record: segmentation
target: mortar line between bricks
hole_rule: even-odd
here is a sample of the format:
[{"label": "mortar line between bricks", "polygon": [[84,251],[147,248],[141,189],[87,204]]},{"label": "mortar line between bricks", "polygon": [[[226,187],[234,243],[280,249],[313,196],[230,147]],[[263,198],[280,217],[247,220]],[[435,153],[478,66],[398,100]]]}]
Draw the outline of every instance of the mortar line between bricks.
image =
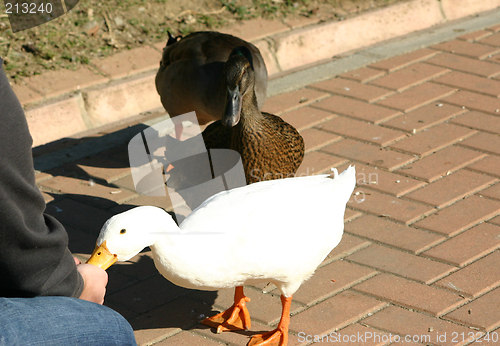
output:
[{"label": "mortar line between bricks", "polygon": [[[462,297],[463,301],[460,301],[441,311],[437,314],[433,314],[431,311],[427,311],[422,309],[418,307],[414,307],[407,305],[401,304],[395,301],[389,299],[385,297],[378,296],[378,295],[365,292],[357,290],[355,286],[351,289],[357,293],[362,294],[368,297],[374,298],[380,301],[386,302],[405,309],[410,311],[414,311],[426,314],[432,317],[441,319],[441,317],[455,310],[472,301],[471,299],[463,298]],[[438,286],[432,286],[433,288],[441,290],[446,291]],[[420,284],[428,287],[432,287],[421,283],[422,282],[414,281]]]},{"label": "mortar line between bricks", "polygon": [[[351,162],[358,162],[362,164],[379,168],[387,169],[388,172],[392,172],[399,169],[404,166],[413,163],[417,160],[421,158],[415,156],[417,154],[412,153],[408,154],[415,157],[409,162],[400,164],[391,169],[385,167],[379,166],[374,165],[367,161],[362,161],[358,159],[354,159],[344,156],[339,153],[333,154],[330,153],[330,155],[337,156],[345,159]],[[373,143],[358,139],[355,141],[380,149],[385,150],[407,154],[406,152],[401,152],[391,147],[386,147],[382,148],[378,145],[374,145]],[[320,152],[324,154],[329,154],[321,149],[330,144],[338,142],[345,138],[339,135],[340,139],[315,149],[314,151]]]},{"label": "mortar line between bricks", "polygon": [[[373,167],[380,171],[389,173],[416,180],[425,183],[427,186],[430,182],[421,177],[413,176],[409,174],[404,172],[405,169],[410,169],[405,167],[413,164],[421,158],[417,158],[408,163],[394,170],[390,170],[384,167],[376,166],[369,164],[362,163],[361,161],[349,160],[354,163],[358,163],[361,165],[366,165],[370,167]],[[416,187],[398,196],[392,195],[398,198],[403,197],[407,194],[415,191],[420,187]],[[384,192],[383,190],[378,190],[366,184],[367,185],[361,185],[372,189],[373,190],[379,192]],[[413,153],[412,156],[416,156]],[[433,180],[433,182],[435,181],[437,180]],[[390,193],[385,192],[387,194]],[[397,150],[392,150],[395,151]]]},{"label": "mortar line between bricks", "polygon": [[[285,110],[276,112],[275,115],[281,116],[281,115],[306,107],[310,107],[314,104],[319,102],[332,96],[325,93],[325,95],[319,97],[312,100],[307,100],[300,103]],[[303,88],[306,89],[312,89],[307,86]]]},{"label": "mortar line between bricks", "polygon": [[[343,138],[340,136],[338,136],[338,138],[331,139],[325,143],[319,144],[310,149],[306,149],[305,152],[306,155],[311,153],[320,151],[321,149],[327,146],[338,142],[342,140]],[[340,157],[340,156],[330,153],[330,156],[336,156]],[[325,168],[326,171],[329,168]],[[319,129],[314,129],[317,130]]]},{"label": "mortar line between bricks", "polygon": [[[354,221],[358,219],[363,216],[363,213],[359,213],[359,215],[355,215],[355,216],[350,218],[346,223],[349,223]],[[346,210],[349,209],[351,210],[347,205]],[[345,164],[346,164],[346,162],[342,163]],[[354,211],[353,209],[352,211]]]},{"label": "mortar line between bricks", "polygon": [[[321,127],[321,124],[318,124],[311,127],[322,132],[326,132],[326,133],[340,136],[344,139],[360,140],[360,138],[351,135],[347,135],[339,132],[335,132],[331,130],[325,129]],[[370,142],[366,142],[371,144],[380,146],[380,148],[385,148],[405,138],[400,138],[402,139],[396,139],[388,140],[382,144],[383,143]],[[334,142],[329,142],[328,145],[334,143],[338,142],[340,140],[338,140]],[[347,117],[342,115],[338,115],[338,117],[347,118]],[[373,124],[363,121],[364,123],[373,125]],[[406,133],[402,132],[402,136]]]},{"label": "mortar line between bricks", "polygon": [[[385,76],[400,70],[408,67],[417,63],[427,63],[428,60],[440,54],[440,52],[434,52],[427,56],[418,57],[406,62],[402,63],[396,67],[391,68],[389,69],[371,65],[369,67],[378,71],[384,72],[384,75],[373,78],[366,82],[367,84],[375,79],[381,78]],[[420,47],[407,53],[410,53],[426,47]],[[406,53],[402,53],[401,55],[406,54]],[[445,71],[441,72],[445,74]],[[436,76],[432,76],[431,79]],[[444,68],[446,67],[438,66]],[[383,87],[387,89],[387,87]],[[400,55],[395,55],[398,56]],[[382,87],[384,86],[379,86]],[[391,90],[393,89],[388,89]]]},{"label": "mortar line between bricks", "polygon": [[[410,227],[413,227],[421,231],[424,231],[431,234],[438,235],[442,237],[444,237],[444,239],[437,241],[433,244],[425,247],[424,250],[418,252],[418,255],[423,255],[423,252],[425,252],[440,245],[445,242],[452,239],[461,234],[486,221],[479,221],[478,223],[474,224],[471,226],[466,228],[458,233],[454,233],[452,236],[445,234],[436,232],[422,227],[418,227],[414,225]],[[436,259],[432,258],[432,259],[445,264],[450,264],[450,263],[440,259]],[[455,264],[451,264],[451,265],[455,266]],[[424,257],[426,256],[421,256]]]},{"label": "mortar line between bricks", "polygon": [[[377,106],[389,110],[398,111],[394,115],[385,117],[384,119],[376,121],[369,121],[367,122],[371,124],[378,125],[383,121],[386,121],[391,120],[395,118],[404,114],[405,113],[400,110],[399,110],[387,107],[383,105],[375,104]],[[335,111],[329,110],[313,104],[311,104],[310,107],[316,109],[323,111],[328,111],[336,115],[340,115],[356,120],[363,120],[363,119],[344,113],[340,112],[337,110]],[[351,99],[359,101],[359,99],[355,99],[353,98]],[[367,121],[365,118],[364,121]]]},{"label": "mortar line between bricks", "polygon": [[474,150],[483,153],[493,156],[500,156],[497,153],[489,151],[484,149],[480,149],[475,147],[469,146],[467,144],[463,143],[459,143],[457,144],[467,149]]},{"label": "mortar line between bricks", "polygon": [[[426,83],[434,83],[434,80],[452,72],[451,69],[440,66],[443,70],[436,74],[418,81],[414,83],[401,87],[397,89],[392,89],[374,84],[366,84],[369,85],[374,86],[386,89],[395,92],[395,94],[400,94],[413,88],[417,87]],[[392,96],[393,95],[386,95],[381,98],[382,100]],[[414,62],[426,65],[426,61],[420,61],[418,62]],[[415,63],[411,63],[405,67],[410,67]],[[390,106],[383,105],[386,107],[391,108]],[[443,97],[450,96],[448,95],[444,95]],[[392,71],[389,73],[393,73],[396,71]]]},{"label": "mortar line between bricks", "polygon": [[[385,106],[376,104],[375,102],[379,101],[391,96],[395,95],[398,91],[381,86],[369,84],[364,84],[360,83],[361,85],[377,87],[378,88],[383,89],[391,93],[387,95],[377,97],[369,101],[365,99],[360,98],[356,96],[352,95],[343,94],[313,86],[312,84],[306,86],[306,88],[313,90],[322,92],[330,94],[329,97],[334,96],[344,97],[353,100],[365,102],[369,104],[375,104],[382,107],[387,107]],[[340,80],[344,80],[353,81],[345,78],[334,77],[332,80],[336,79]]]},{"label": "mortar line between bricks", "polygon": [[[458,72],[470,74],[470,75],[489,79],[490,80],[495,80],[494,78],[499,75],[500,75],[500,72],[493,74],[490,76],[486,76],[483,74],[474,73],[473,71],[466,71],[454,68],[448,66],[444,66],[437,63],[435,63],[431,61],[426,61],[427,64],[437,67],[445,68],[449,69],[453,72]],[[493,65],[496,65],[497,63],[489,61],[485,61]],[[471,60],[475,60],[473,58],[467,57]],[[440,52],[443,53],[447,53],[445,52]]]},{"label": "mortar line between bricks", "polygon": [[[461,90],[471,92],[477,94],[494,98],[498,98],[498,96],[496,95],[489,94],[478,90],[476,89],[466,87],[468,86],[463,86],[457,87],[457,86],[452,84],[452,83],[434,80],[433,79],[432,83],[445,86],[448,87],[455,88],[459,88],[459,90]],[[494,81],[494,79],[487,78],[485,77],[481,77],[488,80]],[[465,72],[457,71],[458,72],[466,74]]]},{"label": "mortar line between bricks", "polygon": [[[440,96],[432,99],[427,100],[423,102],[403,110],[389,105],[375,103],[377,106],[400,112],[403,114],[406,114],[415,110],[433,103],[434,102],[438,102],[442,98],[447,98],[455,93],[460,89],[455,88]],[[413,85],[412,88],[417,87],[426,83],[440,85],[435,83],[431,80],[432,81],[426,81],[420,84]],[[387,118],[383,119],[384,122],[393,118]],[[399,95],[403,92],[397,92],[398,93],[391,95]],[[387,96],[378,101],[383,100],[390,96]],[[403,90],[407,92],[410,88]]]},{"label": "mortar line between bricks", "polygon": [[371,243],[367,244],[361,244],[354,248],[352,249],[355,249],[347,253],[342,253],[331,257],[327,260],[325,259],[323,263],[320,267],[323,267],[332,263],[339,260],[343,260],[347,257],[371,245]]},{"label": "mortar line between bricks", "polygon": [[[489,196],[481,195],[481,193],[479,192],[476,194],[480,195],[481,198],[485,198],[489,200],[496,201],[500,201],[500,196],[498,197],[493,196]],[[491,186],[495,186],[500,183],[497,181],[496,183]],[[500,216],[500,213],[499,214]],[[489,222],[489,219],[488,220]]]},{"label": "mortar line between bricks", "polygon": [[[498,181],[498,179],[492,184],[487,183],[472,190],[470,190],[463,194],[453,198],[446,202],[438,206],[434,205],[430,203],[418,200],[407,196],[402,196],[398,198],[402,199],[412,202],[418,202],[437,209],[439,211],[443,210],[447,208],[461,200],[465,199],[495,185]],[[411,192],[418,191],[428,186],[426,185]],[[434,183],[441,180],[445,178],[445,177],[439,179],[432,182]],[[462,169],[465,170],[467,169]]]},{"label": "mortar line between bricks", "polygon": [[[470,260],[470,259],[466,261],[462,265],[458,265],[455,263],[450,262],[443,259],[438,259],[433,257],[433,256],[421,254],[423,255],[421,257],[436,261],[456,267],[459,270],[463,269],[472,264],[500,250],[500,244],[497,245],[497,246],[492,249],[488,252],[481,255]],[[452,237],[445,240],[450,240],[456,237],[458,235],[456,235]],[[442,278],[445,278],[450,275],[448,273],[447,275]],[[436,281],[438,280],[434,280],[434,282]]]},{"label": "mortar line between bricks", "polygon": [[[411,131],[392,126],[386,122],[388,122],[385,118],[383,122],[376,124],[379,126],[389,129],[401,131],[406,134],[410,136],[417,134],[430,129],[441,124],[446,123],[452,122],[452,120],[457,118],[467,112],[468,110],[462,108],[457,114],[443,118],[439,119],[430,125],[414,133]],[[433,102],[440,104],[445,104],[449,106],[458,107],[456,106],[441,100],[437,100]],[[408,115],[408,113],[406,112],[401,115]],[[452,123],[456,125],[460,124]],[[478,130],[477,128],[472,130]]]},{"label": "mortar line between bricks", "polygon": [[[205,334],[201,332],[200,333],[200,329],[188,329],[190,330],[185,330],[182,332],[187,332],[200,337],[205,338],[223,345],[235,346],[239,346],[237,344],[227,341],[216,338],[213,334],[217,335],[219,334],[211,332]],[[251,330],[246,330],[246,332],[250,331],[251,333]]]},{"label": "mortar line between bricks", "polygon": [[[472,127],[469,125],[467,125],[452,121],[457,117],[453,117],[453,118],[447,120],[449,121],[454,125],[472,130],[483,132],[497,136],[499,135],[499,133],[494,131],[490,131],[489,129],[485,128],[484,129]],[[500,121],[500,114],[499,116],[491,115],[494,117],[498,117],[498,119],[496,120]]]},{"label": "mortar line between bricks", "polygon": [[[367,264],[359,262],[353,260],[348,258],[343,258],[344,261],[349,263],[359,265],[371,269],[378,271],[379,273],[388,274],[402,278],[408,280],[424,285],[429,286],[451,273],[455,272],[461,269],[453,265],[454,268],[449,272],[445,274],[441,274],[436,278],[427,281],[423,281],[412,278],[396,273]],[[436,261],[433,259],[426,258],[434,262],[443,263],[442,261]],[[411,255],[421,258],[425,258],[425,257],[413,254]]]},{"label": "mortar line between bricks", "polygon": [[[465,292],[457,292],[457,291],[447,287],[438,286],[444,288],[450,292],[456,294],[458,293],[459,296],[462,296],[471,300],[471,302],[488,293],[500,287],[500,283],[498,283],[491,286],[489,287],[480,291],[474,296]],[[445,278],[447,277],[443,278],[441,279],[447,279]],[[435,287],[439,287],[437,286],[432,286]],[[454,273],[450,273],[450,275],[452,274]]]},{"label": "mortar line between bricks", "polygon": [[[378,217],[383,217],[393,222],[400,222],[400,220],[395,219],[385,214],[383,214],[375,213],[359,209],[354,208],[352,209],[356,211],[365,213],[366,215],[370,215]],[[424,214],[417,216],[404,224],[404,225],[409,226],[429,216],[437,211],[438,210],[432,210]],[[393,197],[395,196],[390,196]]]},{"label": "mortar line between bricks", "polygon": [[[477,130],[472,130],[476,132],[474,132],[464,135],[453,141],[452,142],[441,145],[434,148],[429,152],[424,154],[412,152],[399,148],[394,147],[390,147],[391,150],[404,154],[415,156],[417,156],[416,160],[406,163],[399,167],[394,169],[395,170],[405,166],[413,163],[417,160],[420,160],[431,155],[449,147],[459,144],[465,140],[481,132]],[[406,137],[411,138],[412,136]]]},{"label": "mortar line between bricks", "polygon": [[[369,317],[378,312],[386,308],[389,303],[386,301],[380,301],[385,304],[382,305],[382,306],[369,309],[369,311],[357,318],[354,317],[352,321],[344,321],[339,323],[340,326],[336,328],[331,328],[334,330],[330,330],[323,334],[318,334],[321,336],[340,330],[358,322]],[[295,335],[296,335],[295,330],[291,330],[291,332]]]},{"label": "mortar line between bricks", "polygon": [[368,77],[361,81],[358,79],[351,77],[348,75],[342,74],[344,75],[338,75],[338,77],[343,79],[345,80],[357,82],[363,85],[371,85],[373,84],[368,84],[376,79],[384,77],[388,75],[387,71],[377,69],[377,68],[370,66],[372,65],[366,65],[368,66],[364,66],[364,67],[376,70],[380,72],[383,72],[383,74],[379,76],[375,75],[371,77]]},{"label": "mortar line between bricks", "polygon": [[[493,51],[487,54],[486,56],[482,57],[472,56],[461,53],[456,51],[452,51],[452,54],[471,59],[475,59],[479,61],[485,61],[490,57],[499,53],[500,49],[495,50],[497,51]],[[430,46],[427,48],[440,52],[445,53],[449,53],[449,51],[435,47]],[[472,42],[480,46],[491,47],[488,45],[484,44],[480,42]]]},{"label": "mortar line between bricks", "polygon": [[[398,302],[391,300],[387,298],[381,297],[377,295],[362,291],[356,289],[356,287],[352,287],[351,290],[366,297],[374,298],[375,299],[379,301],[387,303],[387,305],[396,307],[401,308],[408,311],[415,312],[425,315],[429,316],[429,317],[441,319],[441,317],[445,314],[441,315],[436,315],[429,311],[422,310],[418,308],[400,304]],[[467,302],[467,303],[473,301],[471,300],[463,299],[468,301]],[[421,282],[414,281],[420,284],[422,284]],[[429,286],[424,284],[422,285]],[[450,312],[445,312],[448,313]]]},{"label": "mortar line between bricks", "polygon": [[[498,50],[498,46],[487,42],[479,41],[475,40],[471,42],[473,43],[477,43],[483,46],[489,46],[487,47],[497,48]],[[488,57],[499,54],[497,49],[496,51],[492,52]],[[483,38],[486,38],[492,36],[490,35],[485,37]]]},{"label": "mortar line between bricks", "polygon": [[176,330],[172,332],[165,334],[167,335],[162,335],[144,344],[144,346],[152,346],[161,342],[167,339],[183,332],[184,331],[182,328],[178,328],[181,330]]},{"label": "mortar line between bricks", "polygon": [[[399,332],[395,332],[388,329],[381,328],[379,327],[375,327],[372,325],[368,323],[363,323],[364,326],[375,329],[382,332],[383,333],[388,333],[392,335],[397,335],[400,337],[404,338],[406,334],[403,334]],[[390,306],[401,308],[400,306],[395,305],[391,303],[387,304]],[[406,309],[404,309],[410,311],[412,310]],[[392,343],[390,344],[394,344],[396,343]],[[415,344],[417,343],[413,343],[411,344]],[[421,343],[420,345],[422,345]],[[434,317],[435,319],[435,316]]]},{"label": "mortar line between bricks", "polygon": [[478,222],[466,227],[465,227],[459,231],[449,234],[440,233],[426,228],[421,226],[418,227],[418,229],[427,231],[434,234],[442,236],[445,236],[447,240],[451,239],[485,222],[499,215],[500,215],[498,212],[495,214],[492,213],[494,216],[489,217],[485,220],[478,221]]},{"label": "mortar line between bricks", "polygon": [[[433,247],[438,245],[450,239],[444,237],[441,233],[444,239],[435,241],[430,245],[425,246],[422,250],[416,251],[414,252],[410,250],[402,248],[392,244],[387,243],[361,235],[347,231],[344,231],[344,234],[347,234],[358,237],[365,240],[369,241],[377,245],[383,246],[397,250],[416,256],[419,256],[421,253],[426,251]],[[428,232],[427,230],[419,229],[415,227],[411,226],[407,226],[411,228],[415,230],[419,230],[429,234],[435,234],[437,233]],[[401,225],[405,226],[401,223],[400,223]],[[448,264],[450,263],[445,263]]]},{"label": "mortar line between bricks", "polygon": [[[457,324],[467,328],[482,332],[482,333],[486,333],[486,329],[481,326],[472,322],[468,322],[468,324],[466,324],[458,320],[453,319],[444,315],[439,317],[441,320]],[[494,326],[492,329],[493,330],[497,329],[500,325],[500,321],[499,324]],[[464,306],[465,304],[461,306],[460,306],[449,312],[448,313],[452,312]]]},{"label": "mortar line between bricks", "polygon": [[[427,178],[418,177],[410,174],[404,174],[401,172],[392,172],[395,174],[399,174],[408,178],[410,178],[430,184],[435,182],[444,177],[448,175],[448,171],[452,174],[461,170],[476,171],[468,166],[488,157],[486,153],[478,152],[483,155],[475,157],[468,162],[462,163],[456,166],[451,169],[447,170],[446,175],[441,175],[440,177],[430,180]],[[404,195],[408,193],[414,192],[419,187],[417,187],[410,191],[403,194]],[[478,171],[477,172],[494,177],[496,176],[482,172]],[[406,168],[402,167],[404,168],[399,168],[404,170]],[[438,152],[436,152],[431,154],[432,155]]]},{"label": "mortar line between bricks", "polygon": [[[500,113],[500,112],[493,112],[478,108],[474,107],[461,105],[457,103],[453,103],[449,101],[444,101],[441,103],[445,103],[445,104],[454,106],[459,107],[467,111],[472,111],[470,110],[481,112],[479,113],[484,113],[488,115],[498,116]],[[497,99],[497,98],[490,96],[486,96],[492,99]],[[471,91],[466,91],[469,92]],[[500,108],[498,108],[499,109],[500,111]]]},{"label": "mortar line between bricks", "polygon": [[[432,207],[438,211],[439,211],[445,207],[441,208],[440,208],[430,203],[425,202],[414,199],[411,198],[404,195],[397,197],[387,192],[379,190],[373,189],[375,188],[370,187],[370,185],[362,185],[362,187],[374,192],[375,192],[398,199],[407,201],[408,202],[414,202],[427,206]],[[429,185],[430,184],[428,184],[412,191],[413,192],[417,191]],[[448,205],[446,205],[446,207],[450,205],[455,203],[458,200],[462,199],[464,198],[459,198]],[[351,206],[353,208],[357,210],[355,211],[362,211],[355,208]],[[428,213],[424,215],[429,215],[429,213]],[[466,195],[465,197],[470,195]],[[361,189],[361,186],[357,186],[360,187]],[[473,192],[471,195],[474,194]]]},{"label": "mortar line between bricks", "polygon": [[299,309],[290,314],[292,317],[299,314],[332,298],[350,289],[356,285],[360,284],[372,278],[378,274],[377,270],[375,272],[368,274],[357,280],[351,283],[347,286],[332,292],[314,301],[310,304],[301,304],[303,305],[302,309]]},{"label": "mortar line between bricks", "polygon": [[[338,331],[341,331],[347,327],[352,325],[359,324],[365,327],[369,327],[381,333],[385,333],[388,331],[386,331],[381,328],[372,326],[364,322],[363,321],[372,316],[384,310],[385,310],[391,306],[394,306],[390,303],[387,303],[383,308],[377,311],[371,315],[370,316],[366,316],[362,319],[349,325],[342,328]],[[393,335],[399,335],[399,334],[392,332]],[[383,344],[386,345],[388,344]]]},{"label": "mortar line between bricks", "polygon": [[[391,330],[373,326],[369,323],[365,323],[366,326],[374,329],[382,331],[385,333],[390,333],[394,335],[398,335],[402,337],[403,337],[407,334],[401,334],[400,332],[396,332],[392,331]],[[470,329],[470,327],[466,325],[460,323],[456,321],[451,320],[447,320],[443,318],[434,316],[430,316],[435,319],[436,319],[460,326],[466,327],[466,328]],[[408,308],[397,305],[391,303],[388,305],[399,308],[422,315],[429,316],[429,315],[423,312]],[[482,337],[484,334],[484,332],[482,332]],[[467,344],[463,344],[461,345],[465,345]],[[471,343],[466,343],[469,344]],[[430,344],[433,345],[435,344]]]},{"label": "mortar line between bricks", "polygon": [[383,300],[385,301],[380,301],[385,304],[377,308],[372,309],[371,311],[365,314],[361,317],[358,319],[339,328],[334,329],[337,331],[347,327],[347,326],[352,325],[358,323],[363,320],[374,315],[375,314],[387,308],[390,304],[390,302]]}]

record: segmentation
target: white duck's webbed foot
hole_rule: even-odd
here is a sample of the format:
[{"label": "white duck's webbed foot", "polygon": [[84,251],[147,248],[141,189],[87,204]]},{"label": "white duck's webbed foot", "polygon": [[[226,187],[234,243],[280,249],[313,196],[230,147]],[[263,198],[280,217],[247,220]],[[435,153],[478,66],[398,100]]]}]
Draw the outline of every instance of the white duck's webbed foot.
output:
[{"label": "white duck's webbed foot", "polygon": [[202,323],[211,327],[217,328],[217,334],[225,331],[240,330],[245,330],[251,327],[250,315],[245,304],[251,300],[243,294],[243,287],[237,286],[235,292],[234,304],[226,310],[214,316],[204,319]]},{"label": "white duck's webbed foot", "polygon": [[288,332],[283,331],[279,328],[265,333],[253,335],[247,346],[276,346],[287,345],[288,336]]},{"label": "white duck's webbed foot", "polygon": [[250,346],[286,346],[288,341],[288,334],[290,319],[290,309],[292,297],[286,297],[282,295],[281,297],[282,307],[282,313],[280,321],[276,329],[265,333],[253,335],[247,345]]}]

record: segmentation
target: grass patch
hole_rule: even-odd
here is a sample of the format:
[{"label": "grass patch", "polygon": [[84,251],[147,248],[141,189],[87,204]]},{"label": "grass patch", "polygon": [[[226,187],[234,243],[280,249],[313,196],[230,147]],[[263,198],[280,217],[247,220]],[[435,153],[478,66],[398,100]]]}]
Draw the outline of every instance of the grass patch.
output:
[{"label": "grass patch", "polygon": [[163,0],[81,0],[69,13],[43,25],[13,34],[3,5],[0,1],[0,55],[4,60],[4,67],[9,76],[13,80],[42,73],[44,70],[73,69],[91,63],[93,59],[110,55],[123,50],[164,41],[167,37],[167,31],[183,35],[200,30],[216,30],[223,26],[255,18],[282,20],[288,18],[313,17],[319,20],[340,20],[360,12],[406,0],[189,0],[185,1]]}]

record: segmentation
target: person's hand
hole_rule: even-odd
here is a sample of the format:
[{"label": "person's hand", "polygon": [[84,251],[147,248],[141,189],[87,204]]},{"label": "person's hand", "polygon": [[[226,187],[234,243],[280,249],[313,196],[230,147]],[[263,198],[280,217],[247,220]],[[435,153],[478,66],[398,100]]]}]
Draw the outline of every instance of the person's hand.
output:
[{"label": "person's hand", "polygon": [[[84,283],[84,287],[82,292],[79,298],[85,300],[100,304],[103,304],[106,291],[106,287],[108,280],[108,276],[106,271],[93,265],[89,264],[77,264],[77,269],[83,279]],[[76,259],[74,263],[77,263]]]}]

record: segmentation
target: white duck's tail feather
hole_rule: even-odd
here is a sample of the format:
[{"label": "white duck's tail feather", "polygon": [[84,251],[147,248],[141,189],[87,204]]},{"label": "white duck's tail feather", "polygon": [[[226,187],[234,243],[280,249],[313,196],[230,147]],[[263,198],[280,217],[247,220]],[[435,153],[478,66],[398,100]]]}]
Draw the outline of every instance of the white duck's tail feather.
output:
[{"label": "white duck's tail feather", "polygon": [[331,168],[331,174],[329,175],[329,179],[330,178],[334,179],[338,177],[339,173],[338,175],[338,170],[335,168]]},{"label": "white duck's tail feather", "polygon": [[336,168],[332,168],[332,174],[329,175],[328,178],[333,179],[335,184],[335,192],[338,198],[341,198],[346,204],[349,199],[355,187],[356,183],[356,177],[355,166],[351,165],[345,170],[339,174]]}]

